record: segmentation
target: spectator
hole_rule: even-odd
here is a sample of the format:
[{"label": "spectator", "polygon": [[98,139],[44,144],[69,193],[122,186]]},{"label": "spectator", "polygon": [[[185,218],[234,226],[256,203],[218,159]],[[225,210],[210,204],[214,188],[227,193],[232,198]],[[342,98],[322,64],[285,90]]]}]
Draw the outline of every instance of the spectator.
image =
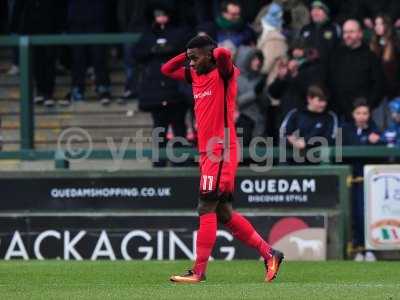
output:
[{"label": "spectator", "polygon": [[[185,117],[187,107],[184,102],[184,98],[178,90],[178,83],[175,81],[164,76],[160,70],[160,66],[171,57],[184,51],[185,40],[185,36],[179,28],[171,24],[169,15],[165,9],[154,9],[154,22],[151,26],[143,32],[140,40],[137,45],[135,50],[136,56],[139,62],[143,63],[144,67],[143,77],[139,86],[139,106],[142,110],[151,112],[154,128],[162,127],[163,131],[159,134],[163,141],[162,146],[166,146],[166,137],[169,126],[171,123],[175,137],[185,137],[186,132]],[[154,163],[155,166],[164,166],[166,162]]]},{"label": "spectator", "polygon": [[321,66],[317,57],[313,53],[313,51],[307,51],[304,44],[301,40],[297,40],[292,44],[291,57],[289,63],[282,60],[278,63],[278,72],[276,79],[269,85],[268,90],[272,98],[280,99],[280,104],[281,118],[279,122],[280,124],[283,117],[291,110],[295,108],[300,108],[304,107],[308,87],[313,84],[320,82],[322,74]]},{"label": "spectator", "polygon": [[261,33],[262,29],[262,25],[261,20],[266,14],[269,9],[269,6],[275,3],[281,6],[283,9],[284,20],[289,20],[288,24],[285,23],[284,29],[289,37],[296,37],[302,28],[310,22],[310,18],[309,11],[307,7],[302,0],[275,0],[270,4],[266,5],[261,8],[252,25],[254,29],[257,33]]},{"label": "spectator", "polygon": [[[119,27],[122,32],[137,33],[141,32],[145,26],[146,22],[145,14],[143,14],[147,7],[146,2],[141,0],[119,0],[117,6],[117,16]],[[134,51],[134,44],[124,44],[123,47],[124,64],[126,77],[122,99],[125,100],[131,99],[137,97],[137,68],[133,53]]]},{"label": "spectator", "polygon": [[[354,181],[352,185],[352,206],[353,248],[356,250],[355,261],[361,261],[365,260],[372,261],[377,260],[371,251],[367,251],[365,254],[360,250],[364,248],[364,200],[363,183],[361,179],[363,176],[363,171],[364,165],[372,160],[359,159],[355,160],[354,159],[345,163],[351,163],[353,170],[353,175]],[[352,121],[343,125],[343,145],[375,145],[381,143],[380,133],[376,125],[372,119],[370,109],[365,98],[355,99],[352,114]]]},{"label": "spectator", "polygon": [[[4,33],[8,34],[15,35],[17,30],[15,22],[15,5],[17,2],[17,0],[11,0],[9,1],[2,1],[1,4],[4,7],[0,7],[1,13],[3,14],[2,19],[4,23]],[[19,55],[17,47],[12,47],[12,63],[11,67],[7,71],[6,75],[14,76],[19,74]]]},{"label": "spectator", "polygon": [[[63,25],[60,21],[62,13],[61,5],[51,0],[14,0],[12,8],[12,13],[10,27],[10,32],[27,35],[46,34],[54,34],[60,32]],[[53,98],[55,79],[55,47],[43,46],[37,46],[33,48],[33,72],[36,88],[36,95],[33,101],[37,104],[43,104],[49,107],[55,104]]]},{"label": "spectator", "polygon": [[225,47],[231,50],[234,56],[236,54],[240,46],[245,45],[253,45],[256,41],[256,37],[254,31],[243,20],[241,14],[241,7],[240,3],[234,0],[222,1],[221,8],[221,13],[214,22],[202,24],[198,28],[198,32],[201,34],[208,34],[217,41],[219,46]]},{"label": "spectator", "polygon": [[400,74],[399,47],[398,41],[395,32],[395,30],[389,17],[384,15],[378,15],[375,19],[375,24],[374,29],[370,43],[370,48],[377,56],[380,60],[385,74],[385,90],[384,92],[385,98],[374,114],[374,118],[381,128],[385,128],[387,125],[388,118],[386,109],[388,101],[400,95],[400,86],[398,80]]},{"label": "spectator", "polygon": [[340,39],[340,28],[337,24],[333,23],[330,19],[330,10],[328,6],[324,2],[320,1],[313,1],[311,5],[311,9],[310,13],[311,17],[311,23],[303,27],[300,34],[305,41],[307,47],[311,49],[315,49],[323,62],[327,61],[332,51],[337,45]]},{"label": "spectator", "polygon": [[380,1],[372,0],[359,0],[358,9],[363,19],[364,24],[367,28],[372,29],[374,28],[374,19],[380,14],[388,15],[395,23],[395,27],[398,28],[400,27],[400,2],[397,0],[378,0]]},{"label": "spectator", "polygon": [[352,121],[344,124],[342,129],[343,137],[343,145],[373,145],[379,143],[381,140],[379,130],[376,124],[371,118],[371,114],[370,109],[365,98],[359,98],[354,101],[352,113]]},{"label": "spectator", "polygon": [[[86,72],[90,62],[94,66],[96,90],[99,101],[104,105],[108,105],[111,100],[111,96],[109,72],[107,66],[107,51],[108,47],[103,45],[98,45],[94,46],[72,46],[72,89],[65,99],[60,101],[60,104],[67,105],[72,101],[79,101],[84,100]],[[84,1],[78,0],[68,0],[68,24],[70,33],[80,34],[91,33],[103,33],[107,31],[109,22],[109,2],[106,0],[88,0]]]},{"label": "spectator", "polygon": [[351,121],[351,114],[353,101],[358,97],[365,97],[370,107],[374,109],[378,106],[383,97],[384,77],[383,71],[379,61],[375,54],[363,43],[363,33],[360,23],[356,20],[351,19],[345,22],[343,26],[343,39],[344,45],[338,47],[335,51],[335,55],[331,56],[328,66],[327,75],[327,82],[333,95],[332,100],[332,106],[341,117]]},{"label": "spectator", "polygon": [[[308,88],[307,95],[307,104],[305,109],[294,109],[289,112],[282,123],[280,130],[280,138],[286,138],[292,147],[299,150],[303,150],[318,146],[324,146],[333,144],[337,134],[338,124],[338,120],[336,114],[331,111],[327,111],[328,99],[327,92],[319,85],[312,85]],[[316,137],[323,138],[327,142],[323,143],[311,140]]]},{"label": "spectator", "polygon": [[[265,13],[265,14],[261,20],[262,27],[262,31],[257,43],[257,48],[261,50],[264,56],[264,62],[262,72],[267,75],[267,79],[265,83],[267,86],[275,80],[278,74],[279,61],[287,61],[287,57],[288,45],[285,37],[282,32],[283,20],[283,11],[281,6],[276,3],[271,3]],[[269,96],[270,99],[267,111],[267,125],[268,135],[273,137],[277,142],[278,123],[279,125],[280,120],[278,120],[280,101]]]},{"label": "spectator", "polygon": [[248,55],[246,68],[242,72],[238,79],[238,93],[237,100],[239,115],[237,122],[237,127],[243,129],[243,146],[249,146],[252,138],[258,136],[263,136],[265,132],[266,117],[266,113],[264,110],[265,105],[262,105],[262,89],[265,78],[261,73],[261,68],[263,64],[263,56],[260,50],[253,50]]},{"label": "spectator", "polygon": [[399,44],[391,21],[389,17],[382,15],[378,15],[375,20],[375,24],[373,33],[370,44],[370,48],[377,56],[381,61],[385,75],[386,80],[385,83],[385,96],[392,99],[399,95],[399,84],[397,79],[399,75]]},{"label": "spectator", "polygon": [[261,50],[263,54],[264,58],[264,63],[262,68],[262,72],[266,74],[270,74],[276,67],[279,60],[287,56],[288,47],[285,36],[281,33],[283,20],[282,19],[283,12],[281,6],[274,3],[270,5],[268,10],[261,20],[262,28],[262,32],[258,40],[257,44],[257,48]]},{"label": "spectator", "polygon": [[383,139],[386,144],[390,147],[400,147],[400,96],[389,103],[389,109],[391,116],[391,121],[388,127],[385,131],[383,135]]}]

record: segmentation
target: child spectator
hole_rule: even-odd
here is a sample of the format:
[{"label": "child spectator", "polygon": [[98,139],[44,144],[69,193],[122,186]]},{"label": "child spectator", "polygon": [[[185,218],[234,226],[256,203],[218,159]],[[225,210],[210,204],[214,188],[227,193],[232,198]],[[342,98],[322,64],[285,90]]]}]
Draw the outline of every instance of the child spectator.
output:
[{"label": "child spectator", "polygon": [[372,145],[381,142],[380,134],[377,126],[371,118],[371,114],[370,109],[365,98],[359,98],[354,101],[352,115],[353,121],[344,124],[342,129],[343,135],[343,145]]},{"label": "child spectator", "polygon": [[[285,138],[293,148],[301,151],[320,146],[332,145],[337,135],[338,121],[336,114],[326,110],[328,97],[327,93],[322,86],[316,85],[312,85],[308,88],[307,95],[307,105],[305,109],[293,109],[287,114],[280,128],[280,137]],[[322,143],[321,140],[315,140],[315,138],[324,138],[326,142]]]},{"label": "child spectator", "polygon": [[[364,164],[372,161],[369,159],[359,159],[349,161],[353,168],[352,200],[352,208],[353,248],[356,252],[355,261],[375,261],[376,259],[374,254],[370,251],[364,252],[364,203],[363,180],[362,182]],[[354,101],[352,115],[352,121],[343,125],[343,145],[375,145],[381,143],[381,139],[379,131],[376,125],[372,119],[370,109],[365,98],[359,98]]]},{"label": "child spectator", "polygon": [[400,147],[400,97],[398,97],[389,103],[389,109],[391,116],[391,122],[389,126],[385,131],[383,135],[383,140],[387,143],[389,147]]}]

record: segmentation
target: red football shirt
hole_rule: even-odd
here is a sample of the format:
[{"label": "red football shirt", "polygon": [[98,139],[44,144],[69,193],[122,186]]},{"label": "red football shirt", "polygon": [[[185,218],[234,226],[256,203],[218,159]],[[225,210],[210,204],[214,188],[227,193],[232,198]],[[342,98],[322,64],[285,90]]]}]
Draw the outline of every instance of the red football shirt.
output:
[{"label": "red football shirt", "polygon": [[[195,106],[194,105],[198,134],[198,143],[199,153],[208,152],[223,146],[224,142],[224,138],[229,148],[236,147],[237,142],[234,118],[237,89],[237,78],[239,74],[239,70],[233,65],[229,51],[223,48],[217,48],[213,51],[217,67],[206,74],[198,75],[195,70],[190,69]],[[165,75],[177,80],[185,80],[185,71],[183,64],[186,59],[186,53],[182,53],[172,59],[162,66],[162,71]]]}]

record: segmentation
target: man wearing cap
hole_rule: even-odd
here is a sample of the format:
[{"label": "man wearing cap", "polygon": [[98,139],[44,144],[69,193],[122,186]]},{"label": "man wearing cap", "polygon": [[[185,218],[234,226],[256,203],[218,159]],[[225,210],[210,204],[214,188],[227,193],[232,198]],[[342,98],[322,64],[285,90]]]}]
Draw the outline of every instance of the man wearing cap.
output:
[{"label": "man wearing cap", "polygon": [[326,3],[322,1],[313,1],[311,5],[311,9],[310,13],[311,17],[311,23],[303,27],[301,31],[301,37],[305,42],[308,48],[316,49],[322,61],[327,61],[329,56],[331,52],[337,45],[340,39],[340,28],[337,24],[333,23],[330,19],[330,10]]}]

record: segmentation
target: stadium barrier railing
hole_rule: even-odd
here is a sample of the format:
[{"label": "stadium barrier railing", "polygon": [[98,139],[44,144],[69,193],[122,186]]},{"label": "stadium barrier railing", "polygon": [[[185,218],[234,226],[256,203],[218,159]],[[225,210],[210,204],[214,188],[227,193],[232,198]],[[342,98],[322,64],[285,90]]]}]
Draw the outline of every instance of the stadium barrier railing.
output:
[{"label": "stadium barrier railing", "polygon": [[31,60],[32,46],[54,46],[65,45],[69,46],[74,45],[118,44],[132,44],[138,41],[140,34],[123,33],[121,34],[70,34],[48,35],[16,36],[0,36],[0,47],[19,47],[20,88],[20,108],[21,122],[20,131],[21,141],[20,150],[34,150],[34,132],[35,128],[34,115],[34,107],[32,99],[33,86]]}]

